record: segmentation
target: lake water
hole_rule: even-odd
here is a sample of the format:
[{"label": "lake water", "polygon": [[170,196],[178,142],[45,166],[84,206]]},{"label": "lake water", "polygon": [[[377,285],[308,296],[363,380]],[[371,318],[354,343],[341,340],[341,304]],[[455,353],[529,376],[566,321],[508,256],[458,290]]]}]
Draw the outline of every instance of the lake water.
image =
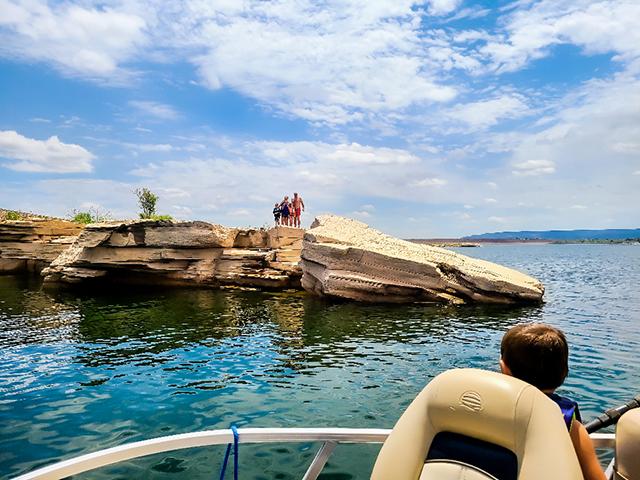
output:
[{"label": "lake water", "polygon": [[[163,435],[236,426],[277,427],[325,426],[390,428],[417,393],[438,373],[453,367],[497,368],[500,340],[507,327],[522,321],[544,321],[564,329],[571,345],[570,375],[561,391],[579,401],[586,420],[608,407],[624,402],[640,391],[640,296],[640,247],[621,245],[503,245],[459,250],[464,253],[518,268],[540,279],[547,288],[544,305],[514,308],[475,306],[380,306],[325,302],[299,293],[191,290],[81,293],[44,292],[35,278],[0,277],[0,477],[7,478],[58,460],[104,448]],[[157,455],[92,472],[80,478],[217,479],[224,447],[211,447]],[[241,479],[300,479],[318,445],[240,446]],[[322,479],[367,479],[379,446],[338,446]]]}]

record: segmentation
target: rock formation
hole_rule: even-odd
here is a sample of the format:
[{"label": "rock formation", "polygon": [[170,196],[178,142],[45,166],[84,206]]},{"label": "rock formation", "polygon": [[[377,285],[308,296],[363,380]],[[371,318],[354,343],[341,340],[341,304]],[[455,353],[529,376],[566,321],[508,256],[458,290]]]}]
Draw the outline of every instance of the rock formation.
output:
[{"label": "rock formation", "polygon": [[40,218],[26,220],[7,220],[0,222],[0,274],[11,274],[25,272],[39,272],[59,255],[63,251],[71,245],[84,226],[73,222],[61,220]]},{"label": "rock formation", "polygon": [[72,222],[52,219],[36,219],[0,222],[0,274],[41,270],[46,283],[82,284],[97,280],[148,285],[166,285],[241,286],[280,289],[301,287],[314,294],[373,302],[466,302],[509,303],[541,301],[544,289],[538,281],[517,271],[485,261],[470,258],[441,248],[404,241],[383,234],[360,222],[334,216],[318,217],[309,231],[280,226],[269,230],[230,228],[203,222],[140,221],[90,225],[85,227]]},{"label": "rock formation", "polygon": [[176,285],[241,286],[275,288],[299,287],[301,272],[298,266],[303,230],[286,227],[277,227],[269,230],[229,228],[203,222],[138,221],[125,223],[96,224],[87,226],[77,240],[42,272],[45,282],[79,284],[98,279],[107,281],[159,285]]},{"label": "rock formation", "polygon": [[533,278],[512,269],[486,261],[467,257],[446,249],[413,243],[388,236],[357,221],[330,215],[317,218],[304,236],[300,265],[303,271],[302,284],[304,289],[315,294],[371,302],[444,302],[457,303],[476,302],[497,303],[540,302],[544,291],[542,284]]}]

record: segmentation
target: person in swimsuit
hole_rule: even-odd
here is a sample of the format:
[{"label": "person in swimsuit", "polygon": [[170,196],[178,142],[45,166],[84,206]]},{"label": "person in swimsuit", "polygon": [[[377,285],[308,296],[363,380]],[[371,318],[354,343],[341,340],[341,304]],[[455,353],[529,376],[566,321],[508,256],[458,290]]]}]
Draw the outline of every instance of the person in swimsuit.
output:
[{"label": "person in swimsuit", "polygon": [[293,226],[299,228],[300,228],[301,224],[301,212],[304,211],[305,206],[301,196],[300,197],[297,192],[293,194],[292,204],[293,208]]},{"label": "person in swimsuit", "polygon": [[295,213],[293,205],[290,199],[289,204],[289,210],[290,214],[289,219],[289,226],[293,226],[294,225],[294,221]]},{"label": "person in swimsuit", "polygon": [[500,366],[502,373],[518,378],[538,388],[560,407],[585,480],[607,480],[596,455],[593,443],[581,421],[577,403],[570,399],[556,394],[555,390],[562,385],[568,373],[568,344],[562,331],[546,324],[538,323],[516,325],[508,330],[501,342]]},{"label": "person in swimsuit", "polygon": [[283,200],[280,204],[281,215],[282,217],[281,224],[284,225],[288,226],[290,221],[290,206],[289,197],[285,196]]}]

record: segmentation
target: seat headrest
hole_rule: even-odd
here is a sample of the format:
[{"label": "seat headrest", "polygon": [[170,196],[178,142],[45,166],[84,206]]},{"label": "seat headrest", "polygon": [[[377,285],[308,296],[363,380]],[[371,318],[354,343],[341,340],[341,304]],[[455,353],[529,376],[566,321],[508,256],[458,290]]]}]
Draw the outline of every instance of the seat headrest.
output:
[{"label": "seat headrest", "polygon": [[533,405],[534,398],[544,395],[534,387],[518,379],[498,373],[474,369],[458,369],[445,372],[436,377],[425,390],[427,394],[425,399],[429,409],[428,418],[435,432],[446,431],[462,434],[504,447],[516,453],[518,442],[517,433],[526,431]]},{"label": "seat headrest", "polygon": [[616,442],[615,465],[616,479],[627,480],[640,480],[640,408],[629,411],[622,415],[617,424],[616,431]]},{"label": "seat headrest", "polygon": [[425,461],[435,436],[441,432],[450,432],[493,444],[513,452],[517,458],[518,480],[531,480],[545,478],[559,478],[575,480],[582,480],[582,473],[559,407],[538,389],[520,380],[503,374],[475,369],[455,369],[440,374],[427,385],[402,415],[380,451],[372,473],[371,479],[416,480],[420,478],[434,478],[426,473]]}]

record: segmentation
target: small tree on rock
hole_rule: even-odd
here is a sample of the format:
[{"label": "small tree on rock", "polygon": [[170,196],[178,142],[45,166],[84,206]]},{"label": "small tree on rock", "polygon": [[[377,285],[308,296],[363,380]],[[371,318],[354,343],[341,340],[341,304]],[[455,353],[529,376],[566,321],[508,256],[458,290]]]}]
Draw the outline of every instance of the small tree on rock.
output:
[{"label": "small tree on rock", "polygon": [[138,202],[141,210],[140,217],[142,219],[148,219],[156,217],[156,204],[159,197],[146,188],[136,189],[135,193],[138,198]]}]

